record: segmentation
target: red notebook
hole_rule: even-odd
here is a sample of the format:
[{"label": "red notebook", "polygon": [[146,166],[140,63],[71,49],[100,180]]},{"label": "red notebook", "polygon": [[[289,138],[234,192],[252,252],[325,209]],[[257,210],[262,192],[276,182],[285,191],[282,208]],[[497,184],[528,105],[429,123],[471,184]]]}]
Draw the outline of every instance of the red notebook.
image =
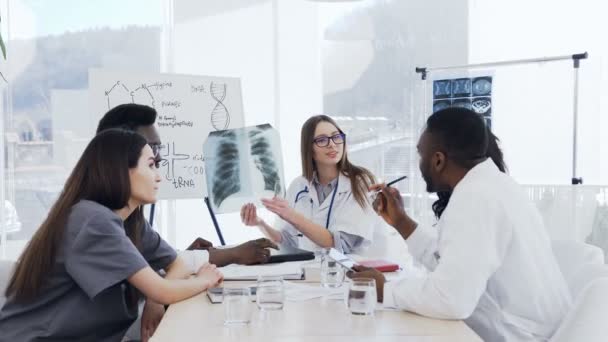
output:
[{"label": "red notebook", "polygon": [[398,270],[399,269],[399,265],[385,260],[368,260],[364,261],[361,261],[357,263],[363,266],[374,268],[379,271],[384,272],[393,272]]}]

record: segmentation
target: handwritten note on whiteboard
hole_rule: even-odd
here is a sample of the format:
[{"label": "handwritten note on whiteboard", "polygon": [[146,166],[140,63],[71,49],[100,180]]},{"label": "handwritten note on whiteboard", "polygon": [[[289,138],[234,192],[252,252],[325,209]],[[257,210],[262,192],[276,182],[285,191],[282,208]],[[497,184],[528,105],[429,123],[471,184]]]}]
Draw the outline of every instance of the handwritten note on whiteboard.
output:
[{"label": "handwritten note on whiteboard", "polygon": [[136,103],[150,106],[156,109],[158,114],[156,124],[163,144],[160,152],[164,160],[159,167],[163,178],[159,193],[159,199],[201,198],[206,195],[207,187],[205,182],[203,144],[210,132],[244,126],[244,121],[240,80],[235,78],[151,73],[137,73],[110,71],[92,68],[89,72],[89,99],[92,113],[91,128],[94,131],[100,118],[111,108],[124,103]]}]

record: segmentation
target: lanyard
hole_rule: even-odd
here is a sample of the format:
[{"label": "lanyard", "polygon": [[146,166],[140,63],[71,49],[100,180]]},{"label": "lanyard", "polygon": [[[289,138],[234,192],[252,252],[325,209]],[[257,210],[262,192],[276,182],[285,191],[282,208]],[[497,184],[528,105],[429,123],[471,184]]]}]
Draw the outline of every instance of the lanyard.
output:
[{"label": "lanyard", "polygon": [[[332,210],[335,198],[338,188],[339,182],[339,178],[333,191],[327,216],[325,228],[328,229]],[[297,193],[295,199],[294,205],[297,203],[300,198],[300,196],[306,193],[309,193],[308,187],[306,185],[305,188]]]},{"label": "lanyard", "polygon": [[335,189],[334,189],[331,200],[328,212],[325,228],[328,230],[331,213],[333,207],[335,196],[338,190],[339,178],[336,183]]}]

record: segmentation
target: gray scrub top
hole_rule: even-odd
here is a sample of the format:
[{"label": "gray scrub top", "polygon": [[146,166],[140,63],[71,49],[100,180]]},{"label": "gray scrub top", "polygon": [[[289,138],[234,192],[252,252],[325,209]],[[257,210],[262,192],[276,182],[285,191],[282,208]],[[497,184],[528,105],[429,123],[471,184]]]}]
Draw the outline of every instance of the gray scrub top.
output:
[{"label": "gray scrub top", "polygon": [[138,314],[136,305],[128,305],[125,288],[127,283],[126,279],[138,271],[148,266],[156,270],[167,267],[176,257],[176,252],[146,223],[141,235],[142,249],[141,254],[127,236],[121,218],[108,208],[92,201],[83,200],[73,206],[68,218],[62,242],[55,259],[54,267],[47,284],[38,297],[26,303],[18,303],[9,298],[0,312],[0,342],[9,341],[120,341]]}]

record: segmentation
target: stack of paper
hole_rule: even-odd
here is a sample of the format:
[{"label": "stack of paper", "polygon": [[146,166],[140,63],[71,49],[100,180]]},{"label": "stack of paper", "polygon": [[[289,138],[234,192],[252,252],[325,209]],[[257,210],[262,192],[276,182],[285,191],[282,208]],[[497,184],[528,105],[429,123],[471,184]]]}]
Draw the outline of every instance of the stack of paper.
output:
[{"label": "stack of paper", "polygon": [[302,264],[307,262],[286,262],[284,263],[248,266],[240,265],[231,265],[219,268],[219,269],[223,274],[225,280],[256,280],[260,276],[281,276],[286,280],[298,280],[303,279],[303,271]]}]

